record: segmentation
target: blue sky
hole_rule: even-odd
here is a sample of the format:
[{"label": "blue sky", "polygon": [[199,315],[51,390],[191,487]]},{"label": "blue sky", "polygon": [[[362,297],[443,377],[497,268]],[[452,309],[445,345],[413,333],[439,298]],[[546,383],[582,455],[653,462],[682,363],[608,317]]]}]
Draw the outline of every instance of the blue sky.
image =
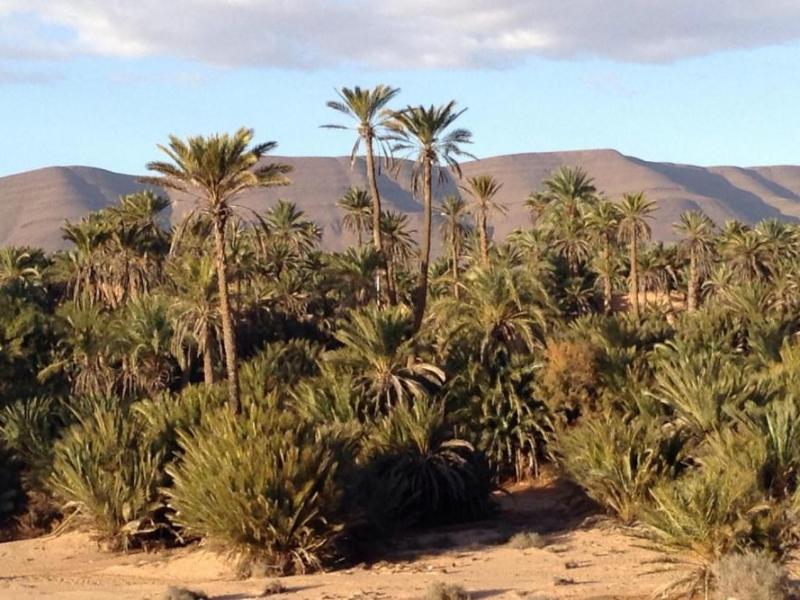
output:
[{"label": "blue sky", "polygon": [[[334,87],[386,83],[403,88],[398,104],[439,103],[454,99],[468,108],[460,123],[474,132],[473,153],[481,157],[509,153],[610,147],[646,159],[705,164],[800,164],[800,42],[800,10],[781,0],[750,2],[706,0],[704,4],[674,0],[654,13],[650,0],[619,0],[610,8],[592,0],[564,0],[565,14],[551,12],[549,1],[475,0],[385,0],[380,10],[362,0],[174,0],[168,9],[151,0],[128,4],[89,0],[0,0],[0,113],[3,117],[0,175],[52,165],[91,165],[121,172],[142,173],[146,162],[159,157],[155,146],[169,134],[186,135],[231,130],[241,125],[255,127],[259,139],[279,141],[278,155],[336,155],[349,153],[350,135],[317,127],[338,118],[324,104],[334,97]],[[361,45],[363,29],[370,30],[367,53]]]}]

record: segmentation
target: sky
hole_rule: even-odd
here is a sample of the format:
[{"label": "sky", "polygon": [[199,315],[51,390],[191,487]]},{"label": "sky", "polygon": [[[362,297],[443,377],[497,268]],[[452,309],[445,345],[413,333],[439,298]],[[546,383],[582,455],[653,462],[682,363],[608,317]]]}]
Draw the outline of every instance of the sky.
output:
[{"label": "sky", "polygon": [[644,159],[708,165],[800,164],[800,2],[793,0],[403,0],[0,0],[0,176],[52,165],[88,165],[126,173],[144,174],[146,162],[160,158],[157,146],[171,134],[186,136],[253,127],[259,141],[276,140],[279,155],[331,156],[349,154],[352,134],[318,127],[341,119],[325,105],[341,86],[388,84],[402,89],[396,106],[443,103],[453,99],[467,109],[458,124],[474,132],[473,154],[482,157],[513,153],[610,147]]}]

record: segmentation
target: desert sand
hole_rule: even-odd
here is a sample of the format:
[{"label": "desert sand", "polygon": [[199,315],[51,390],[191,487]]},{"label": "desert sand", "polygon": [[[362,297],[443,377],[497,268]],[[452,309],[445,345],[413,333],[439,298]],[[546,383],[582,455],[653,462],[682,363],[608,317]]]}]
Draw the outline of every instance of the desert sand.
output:
[{"label": "desert sand", "polygon": [[[370,564],[359,564],[336,571],[280,579],[288,592],[274,597],[296,599],[420,599],[433,582],[460,583],[475,599],[552,598],[645,598],[678,576],[673,567],[660,561],[661,555],[647,548],[642,540],[593,511],[575,488],[555,482],[518,488],[499,498],[502,510],[490,521],[403,536],[393,548]],[[0,598],[6,600],[45,598],[56,600],[159,600],[169,586],[181,586],[202,591],[214,598],[232,600],[258,597],[272,578],[239,579],[231,562],[199,546],[147,553],[112,554],[103,551],[85,533],[71,533],[0,544]],[[543,548],[515,549],[503,542],[512,531],[541,531],[548,544]]]}]

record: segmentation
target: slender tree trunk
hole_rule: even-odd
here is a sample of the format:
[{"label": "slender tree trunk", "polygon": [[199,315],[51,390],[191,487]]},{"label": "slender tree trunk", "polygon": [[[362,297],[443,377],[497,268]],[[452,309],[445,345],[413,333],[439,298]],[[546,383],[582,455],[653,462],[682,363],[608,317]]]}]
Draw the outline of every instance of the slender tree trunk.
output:
[{"label": "slender tree trunk", "polygon": [[630,245],[630,258],[631,262],[630,269],[630,282],[629,287],[633,314],[635,319],[639,320],[640,316],[639,295],[638,260],[638,236],[635,230],[632,233]]},{"label": "slender tree trunk", "polygon": [[357,226],[357,234],[358,246],[359,248],[363,245],[362,230],[361,226]]},{"label": "slender tree trunk", "polygon": [[[373,244],[381,259],[381,267],[378,273],[377,287],[380,288],[380,280],[387,278],[385,261],[386,259],[383,252],[383,244],[380,224],[382,214],[380,193],[377,182],[377,177],[373,149],[373,138],[371,134],[367,134],[364,139],[365,145],[365,156],[369,188],[372,199],[372,224]],[[396,304],[396,298],[391,287],[387,284],[385,287],[390,304]]]},{"label": "slender tree trunk", "polygon": [[606,267],[606,272],[604,276],[604,310],[606,314],[611,314],[612,312],[613,293],[611,277],[608,269],[610,266],[610,242],[607,234],[604,238],[604,259]]},{"label": "slender tree trunk", "polygon": [[478,224],[480,249],[482,262],[483,266],[487,266],[489,261],[488,239],[487,224],[487,217],[486,212],[481,206],[478,213]]},{"label": "slender tree trunk", "polygon": [[697,306],[697,270],[695,249],[692,249],[690,253],[689,273],[688,276],[689,277],[687,294],[687,308],[690,313],[695,311]]},{"label": "slender tree trunk", "polygon": [[211,345],[210,334],[207,326],[204,330],[202,343],[203,349],[202,353],[203,355],[203,367],[204,381],[206,385],[213,385],[215,381],[213,366],[213,357]]},{"label": "slender tree trunk", "polygon": [[430,257],[431,235],[432,205],[432,167],[430,157],[425,157],[423,165],[423,188],[424,214],[422,247],[420,257],[420,269],[418,286],[416,292],[416,297],[414,321],[414,330],[419,330],[423,321],[427,300],[429,263]]},{"label": "slender tree trunk", "polygon": [[452,271],[454,284],[454,296],[457,301],[460,297],[459,278],[459,268],[460,250],[458,236],[454,228],[451,234],[452,260]]},{"label": "slender tree trunk", "polygon": [[238,364],[235,332],[232,312],[229,300],[225,241],[224,230],[225,224],[218,219],[214,223],[215,260],[216,264],[223,337],[229,401],[230,408],[237,415],[240,411],[240,398],[238,374]]}]

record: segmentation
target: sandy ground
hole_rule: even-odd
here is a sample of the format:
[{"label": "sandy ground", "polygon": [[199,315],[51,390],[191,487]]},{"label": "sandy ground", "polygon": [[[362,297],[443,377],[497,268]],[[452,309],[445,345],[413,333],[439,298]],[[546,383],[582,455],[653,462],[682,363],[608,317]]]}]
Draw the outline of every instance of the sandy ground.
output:
[{"label": "sandy ground", "polygon": [[[468,590],[474,599],[555,598],[645,598],[676,577],[675,571],[666,571],[657,554],[642,547],[642,542],[607,521],[591,515],[575,489],[553,484],[517,490],[502,499],[503,510],[494,520],[466,527],[443,529],[398,540],[398,546],[375,563],[327,573],[281,578],[288,591],[274,598],[301,599],[420,599],[433,582],[458,583]],[[175,585],[203,591],[213,598],[233,600],[259,597],[269,578],[237,579],[231,565],[213,553],[197,547],[150,553],[106,554],[83,533],[68,533],[56,536],[0,544],[0,600],[43,598],[56,600],[161,599],[169,586]],[[547,547],[518,550],[499,542],[508,536],[509,529],[542,531],[548,541]]]}]

